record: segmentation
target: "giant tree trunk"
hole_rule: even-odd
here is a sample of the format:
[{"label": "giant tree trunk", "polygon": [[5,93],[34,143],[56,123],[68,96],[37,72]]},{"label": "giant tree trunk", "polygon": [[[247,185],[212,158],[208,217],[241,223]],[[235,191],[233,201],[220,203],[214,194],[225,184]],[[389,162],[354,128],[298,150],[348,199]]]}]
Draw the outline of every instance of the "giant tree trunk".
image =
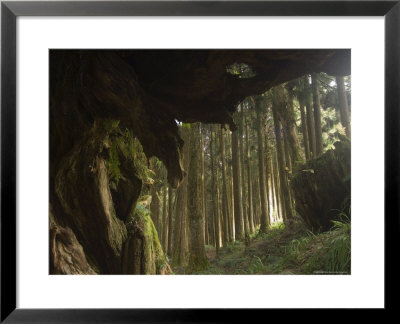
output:
[{"label": "giant tree trunk", "polygon": [[208,262],[205,250],[204,233],[204,218],[202,205],[201,186],[201,175],[199,171],[200,167],[200,132],[199,123],[191,124],[191,135],[190,158],[188,177],[188,209],[190,232],[190,244],[189,246],[190,252],[188,268],[189,273],[196,271],[204,270],[208,266]]},{"label": "giant tree trunk", "polygon": [[316,144],[316,157],[320,156],[322,154],[323,150],[322,132],[321,117],[320,97],[319,90],[319,75],[315,73],[311,75],[313,76],[312,77],[313,100],[314,110],[315,128]]}]

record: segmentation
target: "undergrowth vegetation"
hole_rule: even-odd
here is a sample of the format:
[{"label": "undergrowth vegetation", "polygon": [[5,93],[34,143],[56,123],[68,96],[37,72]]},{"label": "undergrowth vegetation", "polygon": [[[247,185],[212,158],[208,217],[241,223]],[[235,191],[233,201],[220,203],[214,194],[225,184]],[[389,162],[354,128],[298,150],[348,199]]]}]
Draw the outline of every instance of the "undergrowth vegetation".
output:
[{"label": "undergrowth vegetation", "polygon": [[211,262],[208,269],[196,274],[350,274],[351,256],[351,224],[345,217],[339,221],[333,221],[333,227],[329,231],[315,234],[305,229],[302,224],[296,223],[288,229],[281,223],[274,224],[266,234],[252,235],[252,242],[250,247],[246,248],[242,242],[233,242],[220,249],[219,255],[215,256],[215,248],[211,246],[206,247]]}]

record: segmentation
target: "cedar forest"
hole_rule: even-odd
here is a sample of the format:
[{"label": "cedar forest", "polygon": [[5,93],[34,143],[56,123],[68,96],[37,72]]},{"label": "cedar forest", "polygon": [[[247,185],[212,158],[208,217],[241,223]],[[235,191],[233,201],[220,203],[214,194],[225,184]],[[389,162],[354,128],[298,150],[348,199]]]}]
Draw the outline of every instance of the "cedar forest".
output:
[{"label": "cedar forest", "polygon": [[55,51],[51,52],[50,129],[50,273],[55,274],[268,274],[351,274],[350,244],[351,218],[350,195],[351,81],[348,52],[318,50],[256,51],[178,51],[151,51],[145,59],[141,52]]}]

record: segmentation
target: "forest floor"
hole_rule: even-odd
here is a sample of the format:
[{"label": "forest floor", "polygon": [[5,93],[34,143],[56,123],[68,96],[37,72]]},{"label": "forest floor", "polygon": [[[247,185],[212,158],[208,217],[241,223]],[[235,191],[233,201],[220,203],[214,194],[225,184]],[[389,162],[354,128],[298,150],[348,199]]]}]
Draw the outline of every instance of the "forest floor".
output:
[{"label": "forest floor", "polygon": [[[268,233],[252,236],[251,245],[246,248],[243,242],[238,241],[231,243],[220,249],[218,258],[214,246],[206,246],[207,255],[210,263],[209,267],[205,270],[194,274],[292,274],[350,274],[350,222],[335,222],[334,227],[329,231],[317,234],[307,231],[301,223],[297,223],[287,228],[281,223],[275,224],[269,229]],[[182,271],[177,270],[176,274]]]}]

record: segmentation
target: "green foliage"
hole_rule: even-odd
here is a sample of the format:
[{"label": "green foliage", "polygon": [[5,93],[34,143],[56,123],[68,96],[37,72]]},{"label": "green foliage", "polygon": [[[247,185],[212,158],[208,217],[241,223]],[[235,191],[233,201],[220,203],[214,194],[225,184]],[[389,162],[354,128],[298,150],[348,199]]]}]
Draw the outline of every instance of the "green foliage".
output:
[{"label": "green foliage", "polygon": [[337,234],[328,240],[329,247],[325,256],[325,261],[326,269],[331,272],[342,272],[347,273],[350,271],[351,255],[350,223],[343,223],[338,221],[334,221],[334,230]]},{"label": "green foliage", "polygon": [[250,263],[248,267],[249,274],[255,274],[264,273],[265,269],[264,265],[262,261],[258,256],[254,255],[250,262]]},{"label": "green foliage", "polygon": [[133,170],[135,170],[136,176],[146,182],[151,178],[151,173],[147,166],[147,159],[143,151],[143,149],[138,139],[134,137],[131,131],[126,128],[122,129],[118,126],[120,121],[106,120],[104,123],[104,128],[109,134],[105,144],[108,148],[105,162],[110,179],[110,182],[117,186],[121,175],[121,161],[127,161],[128,164],[131,164]]}]

